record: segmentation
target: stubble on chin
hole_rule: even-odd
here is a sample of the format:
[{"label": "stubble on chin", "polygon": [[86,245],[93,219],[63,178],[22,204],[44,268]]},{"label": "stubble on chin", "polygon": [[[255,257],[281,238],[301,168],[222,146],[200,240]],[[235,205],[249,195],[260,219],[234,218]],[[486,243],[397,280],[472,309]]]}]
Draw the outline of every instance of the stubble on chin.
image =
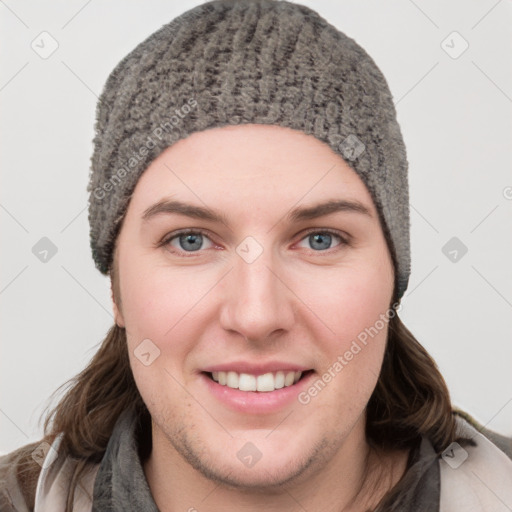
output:
[{"label": "stubble on chin", "polygon": [[[175,419],[166,420],[156,423],[152,419],[152,429],[159,429],[161,435],[169,444],[170,449],[167,453],[174,451],[177,456],[181,456],[181,463],[185,462],[206,479],[223,488],[239,491],[250,491],[251,493],[268,495],[275,494],[282,494],[283,487],[290,484],[299,485],[310,478],[311,474],[316,470],[320,471],[332,454],[335,449],[336,442],[325,437],[318,440],[309,450],[308,454],[301,453],[296,455],[294,464],[288,464],[276,469],[265,469],[260,463],[260,469],[256,465],[248,470],[243,471],[242,462],[234,455],[232,463],[228,460],[215,460],[215,452],[194,434],[197,430],[194,424],[186,427],[183,423],[177,424]],[[229,436],[226,432],[222,432],[229,444]],[[158,425],[165,424],[164,430]],[[226,457],[226,449],[222,457]]]}]

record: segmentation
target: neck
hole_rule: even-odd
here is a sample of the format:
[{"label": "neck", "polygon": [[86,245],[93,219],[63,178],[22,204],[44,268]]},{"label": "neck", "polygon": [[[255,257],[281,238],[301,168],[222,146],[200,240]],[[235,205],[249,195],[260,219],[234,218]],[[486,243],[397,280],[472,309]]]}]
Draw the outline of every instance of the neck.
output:
[{"label": "neck", "polygon": [[155,502],[161,512],[190,511],[211,512],[219,510],[243,510],[249,512],[262,510],[285,512],[296,511],[298,507],[307,510],[318,510],[337,512],[359,512],[375,506],[380,500],[398,481],[405,471],[407,459],[407,451],[389,453],[372,449],[365,438],[364,415],[340,444],[322,453],[333,454],[330,458],[323,456],[313,461],[301,474],[293,476],[285,485],[252,487],[235,485],[227,479],[213,478],[211,474],[194,468],[174,447],[162,431],[152,422],[153,447],[150,455],[143,465],[145,474]]}]

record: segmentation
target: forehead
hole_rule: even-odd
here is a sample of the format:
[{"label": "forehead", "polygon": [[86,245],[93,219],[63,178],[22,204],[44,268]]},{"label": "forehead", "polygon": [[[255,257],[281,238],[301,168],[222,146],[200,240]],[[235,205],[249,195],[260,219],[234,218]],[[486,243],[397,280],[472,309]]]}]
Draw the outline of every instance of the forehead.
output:
[{"label": "forehead", "polygon": [[145,209],[159,199],[170,196],[183,200],[192,200],[220,208],[239,207],[252,208],[259,211],[286,206],[290,208],[301,203],[315,203],[322,199],[333,198],[356,200],[365,205],[370,212],[375,213],[372,199],[365,185],[353,169],[326,144],[311,136],[299,131],[275,125],[261,125],[248,124],[216,128],[194,133],[166,149],[144,171],[135,188],[132,198],[135,207]]}]

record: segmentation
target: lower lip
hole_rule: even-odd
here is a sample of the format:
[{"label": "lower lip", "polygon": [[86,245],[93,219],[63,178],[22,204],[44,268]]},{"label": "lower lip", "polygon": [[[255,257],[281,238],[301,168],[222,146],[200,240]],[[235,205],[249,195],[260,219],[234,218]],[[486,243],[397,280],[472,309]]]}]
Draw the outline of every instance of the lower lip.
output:
[{"label": "lower lip", "polygon": [[265,392],[243,391],[219,384],[203,372],[200,377],[207,387],[209,391],[221,402],[233,410],[247,414],[263,414],[276,412],[293,403],[298,401],[298,394],[307,388],[311,380],[314,376],[314,372],[310,372],[293,385],[269,392]]}]

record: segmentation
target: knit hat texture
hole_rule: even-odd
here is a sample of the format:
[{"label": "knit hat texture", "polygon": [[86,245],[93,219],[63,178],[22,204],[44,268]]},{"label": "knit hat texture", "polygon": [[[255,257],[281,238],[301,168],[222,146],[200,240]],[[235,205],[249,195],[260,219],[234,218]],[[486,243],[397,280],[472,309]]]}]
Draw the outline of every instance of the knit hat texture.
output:
[{"label": "knit hat texture", "polygon": [[407,287],[410,271],[408,166],[406,152],[389,87],[382,73],[363,48],[308,7],[283,0],[213,0],[191,9],[157,30],[120,61],[108,78],[97,105],[94,144],[88,188],[89,200],[90,243],[95,264],[102,273],[108,274],[112,261],[115,242],[135,186],[143,171],[169,146],[193,133],[215,127],[250,123],[279,125],[301,131],[324,142],[356,172],[368,189],[376,206],[395,268],[396,298],[401,298]]}]

